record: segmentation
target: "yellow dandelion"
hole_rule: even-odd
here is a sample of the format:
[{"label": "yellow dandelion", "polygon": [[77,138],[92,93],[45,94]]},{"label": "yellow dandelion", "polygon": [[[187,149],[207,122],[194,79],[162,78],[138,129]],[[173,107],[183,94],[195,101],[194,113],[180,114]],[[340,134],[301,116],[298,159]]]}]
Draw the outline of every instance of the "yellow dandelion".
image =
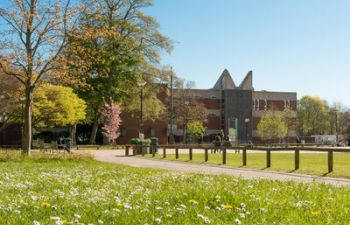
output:
[{"label": "yellow dandelion", "polygon": [[233,209],[233,206],[231,205],[223,205],[222,207],[225,209]]},{"label": "yellow dandelion", "polygon": [[196,200],[192,199],[188,201],[190,204],[194,205],[198,205],[198,202]]},{"label": "yellow dandelion", "polygon": [[48,202],[44,202],[40,205],[45,208],[50,208],[51,206],[52,205]]},{"label": "yellow dandelion", "polygon": [[121,203],[117,203],[117,207],[120,208],[124,207],[123,206],[123,204]]}]

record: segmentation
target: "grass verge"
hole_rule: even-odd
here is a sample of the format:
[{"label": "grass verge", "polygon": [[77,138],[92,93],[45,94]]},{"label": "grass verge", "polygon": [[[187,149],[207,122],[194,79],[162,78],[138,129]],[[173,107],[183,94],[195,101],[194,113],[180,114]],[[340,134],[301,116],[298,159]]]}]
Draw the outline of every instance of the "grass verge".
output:
[{"label": "grass verge", "polygon": [[183,173],[149,169],[135,168],[97,162],[90,159],[70,160],[59,158],[49,159],[42,161],[31,158],[20,161],[14,160],[0,163],[0,224],[7,225],[19,224],[23,225],[44,224],[166,224],[286,224],[345,224],[349,223],[350,204],[348,200],[350,195],[350,189],[319,184],[303,184],[292,182],[284,182],[260,180],[242,180],[229,176],[215,176]]},{"label": "grass verge", "polygon": [[[271,168],[266,168],[266,154],[262,153],[247,153],[247,164],[246,168],[250,168],[274,171],[294,173],[310,174],[311,175],[345,178],[350,178],[350,153],[334,153],[334,171],[328,174],[327,154],[322,153],[316,154],[304,153],[300,152],[300,166],[299,170],[294,171],[294,154],[286,153],[271,153]],[[193,160],[190,162],[188,154],[180,154],[178,159],[176,159],[174,154],[167,154],[167,157],[164,159],[162,154],[156,154],[155,158],[174,161],[179,161],[199,163],[203,163],[218,165],[222,165],[222,154],[216,153],[218,154],[209,154],[209,158],[208,162],[204,162],[204,154],[193,154]],[[242,154],[228,153],[226,165],[234,167],[242,167]],[[149,154],[144,156],[150,158],[153,156]]]}]

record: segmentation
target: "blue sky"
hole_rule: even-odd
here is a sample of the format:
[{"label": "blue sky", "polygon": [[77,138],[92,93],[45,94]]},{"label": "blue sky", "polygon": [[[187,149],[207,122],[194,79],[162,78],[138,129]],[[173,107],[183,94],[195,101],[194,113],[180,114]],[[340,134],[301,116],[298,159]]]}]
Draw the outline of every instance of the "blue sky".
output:
[{"label": "blue sky", "polygon": [[146,10],[147,14],[154,16],[160,24],[162,32],[174,40],[174,52],[170,55],[163,54],[162,63],[172,65],[176,73],[182,78],[195,81],[197,88],[211,88],[223,70],[227,68],[230,72],[237,85],[242,81],[249,70],[253,70],[254,76],[254,86],[256,90],[287,91],[296,91],[300,97],[307,94],[321,97],[331,102],[338,101],[350,107],[350,97],[348,89],[350,82],[350,1],[345,0],[213,0],[155,0],[153,7]]}]

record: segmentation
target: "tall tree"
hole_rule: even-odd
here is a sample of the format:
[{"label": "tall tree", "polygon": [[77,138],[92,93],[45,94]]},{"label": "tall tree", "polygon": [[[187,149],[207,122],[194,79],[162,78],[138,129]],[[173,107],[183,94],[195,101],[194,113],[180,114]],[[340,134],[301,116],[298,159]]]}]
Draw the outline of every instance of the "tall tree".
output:
[{"label": "tall tree", "polygon": [[141,10],[151,5],[151,1],[145,0],[95,0],[90,2],[90,6],[82,13],[79,27],[71,33],[70,40],[70,44],[66,50],[64,60],[68,68],[69,73],[80,78],[77,80],[84,80],[84,86],[77,88],[79,95],[87,101],[93,126],[89,143],[94,144],[98,127],[101,121],[103,107],[109,100],[120,103],[135,96],[135,89],[137,89],[137,81],[142,79],[150,83],[155,82],[156,78],[149,75],[156,64],[159,63],[159,54],[161,50],[171,51],[171,42],[160,33],[157,23],[154,18],[145,15]]},{"label": "tall tree", "polygon": [[[25,104],[24,111],[24,130],[22,144],[22,153],[26,155],[30,155],[32,136],[32,115],[33,93],[38,84],[41,80],[49,71],[54,69],[55,62],[66,44],[66,33],[68,25],[71,23],[70,19],[74,14],[74,10],[69,9],[70,0],[65,1],[57,0],[48,1],[30,0],[7,0],[4,5],[8,7],[0,7],[0,16],[3,23],[0,42],[0,54],[2,54],[2,60],[0,60],[0,68],[4,73],[17,79],[22,85],[24,89]],[[8,65],[15,69],[9,69]]]},{"label": "tall tree", "polygon": [[298,131],[300,135],[318,135],[327,134],[329,128],[328,113],[327,105],[324,101],[317,97],[305,96],[300,100],[297,114],[298,118]]},{"label": "tall tree", "polygon": [[195,86],[194,82],[185,82],[187,81],[176,79],[176,90],[174,94],[174,112],[176,123],[182,127],[183,133],[183,141],[185,141],[186,132],[187,124],[191,121],[200,121],[205,122],[207,119],[207,111],[204,104],[200,103],[193,94],[192,88]]}]

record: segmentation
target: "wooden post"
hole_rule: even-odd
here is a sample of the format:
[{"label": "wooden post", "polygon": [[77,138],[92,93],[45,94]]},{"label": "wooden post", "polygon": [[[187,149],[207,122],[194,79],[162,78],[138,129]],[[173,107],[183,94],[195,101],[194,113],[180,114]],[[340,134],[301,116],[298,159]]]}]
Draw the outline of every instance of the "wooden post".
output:
[{"label": "wooden post", "polygon": [[247,166],[247,149],[245,146],[243,149],[242,159],[243,157],[243,166]]},{"label": "wooden post", "polygon": [[270,168],[271,166],[271,150],[269,149],[270,150],[266,150],[266,168]]},{"label": "wooden post", "polygon": [[130,146],[127,145],[125,149],[125,156],[129,156],[129,150]]},{"label": "wooden post", "polygon": [[208,148],[205,148],[205,162],[208,162]]},{"label": "wooden post", "polygon": [[143,157],[145,154],[144,148],[142,144],[141,145],[141,151]]},{"label": "wooden post", "polygon": [[189,160],[192,161],[193,157],[193,152],[191,147],[189,150]]},{"label": "wooden post", "polygon": [[163,151],[163,158],[166,158],[166,148],[164,146]]},{"label": "wooden post", "polygon": [[179,149],[177,148],[175,149],[176,159],[179,159]]},{"label": "wooden post", "polygon": [[328,173],[334,172],[333,171],[333,150],[328,150]]},{"label": "wooden post", "polygon": [[223,161],[222,162],[224,166],[226,163],[226,149],[223,149],[223,160],[222,158]]},{"label": "wooden post", "polygon": [[153,145],[152,148],[152,157],[155,157],[155,152],[156,154],[157,149],[156,145]]},{"label": "wooden post", "polygon": [[298,170],[300,166],[300,150],[296,149],[295,152],[295,170]]}]

